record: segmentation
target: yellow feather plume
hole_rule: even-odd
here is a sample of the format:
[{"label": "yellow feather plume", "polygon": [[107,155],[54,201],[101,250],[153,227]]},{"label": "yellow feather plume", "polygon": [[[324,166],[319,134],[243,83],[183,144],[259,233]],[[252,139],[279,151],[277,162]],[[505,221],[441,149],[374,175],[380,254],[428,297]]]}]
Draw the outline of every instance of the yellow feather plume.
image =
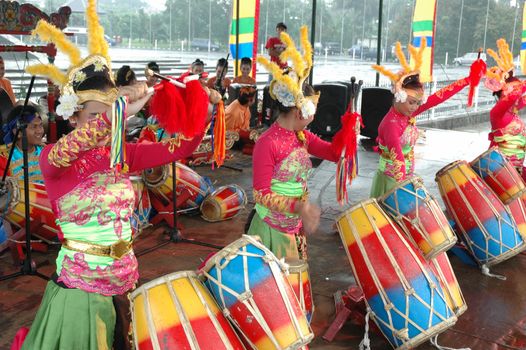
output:
[{"label": "yellow feather plume", "polygon": [[307,67],[309,71],[313,64],[312,58],[313,56],[313,49],[308,37],[308,30],[307,26],[302,26],[300,29],[300,40],[304,53],[304,59],[307,64]]},{"label": "yellow feather plume", "polygon": [[490,55],[495,61],[499,67],[503,66],[503,63],[501,59],[500,59],[498,54],[493,50],[489,48],[487,50],[488,55]]},{"label": "yellow feather plume", "polygon": [[293,41],[287,33],[281,32],[280,38],[287,48],[280,54],[280,61],[286,62],[289,57],[292,61],[294,69],[299,78],[303,77],[305,69],[305,63],[301,54],[297,49]]},{"label": "yellow feather plume", "polygon": [[275,63],[269,61],[266,57],[257,56],[257,62],[261,65],[272,75],[274,79],[285,84],[290,92],[294,95],[297,95],[299,92],[299,88],[297,84],[291,77],[286,74],[284,74],[280,67]]},{"label": "yellow feather plume", "polygon": [[406,72],[410,72],[412,70],[407,62],[405,55],[402,50],[401,43],[399,42],[396,43],[395,53],[399,60],[403,70]]},{"label": "yellow feather plume", "polygon": [[26,67],[26,72],[31,75],[40,76],[44,76],[50,79],[55,84],[62,87],[64,85],[68,82],[67,76],[54,65],[50,64],[38,64]]},{"label": "yellow feather plume", "polygon": [[507,43],[503,38],[497,40],[497,45],[499,49],[499,53],[504,65],[504,69],[505,67],[507,72],[508,71],[513,68],[513,56],[509,49],[509,47]]},{"label": "yellow feather plume", "polygon": [[99,54],[106,58],[108,65],[111,61],[108,55],[108,44],[104,37],[104,28],[100,25],[97,13],[96,4],[96,0],[88,0],[88,4],[86,8],[86,17],[89,42],[88,41],[88,46],[90,54]]},{"label": "yellow feather plume", "polygon": [[43,41],[48,43],[52,42],[56,45],[57,49],[64,53],[68,55],[71,62],[74,65],[78,64],[81,60],[81,56],[80,51],[66,36],[63,32],[54,26],[50,24],[44,20],[40,20],[35,28],[32,32],[32,35],[38,35],[41,39]]},{"label": "yellow feather plume", "polygon": [[398,75],[390,71],[384,67],[382,66],[376,65],[372,65],[372,68],[382,74],[388,77],[392,82],[396,82],[398,79],[399,78]]}]

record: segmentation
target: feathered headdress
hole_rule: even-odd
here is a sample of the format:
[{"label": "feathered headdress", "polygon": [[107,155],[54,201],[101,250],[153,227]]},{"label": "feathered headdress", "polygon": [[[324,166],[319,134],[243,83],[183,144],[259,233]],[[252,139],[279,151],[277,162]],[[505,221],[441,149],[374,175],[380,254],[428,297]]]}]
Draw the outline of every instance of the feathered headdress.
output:
[{"label": "feathered headdress", "polygon": [[298,51],[294,42],[286,32],[280,32],[280,38],[287,48],[280,54],[280,60],[285,62],[290,58],[292,62],[292,67],[282,70],[275,62],[270,62],[267,58],[259,56],[257,60],[273,77],[269,91],[272,98],[277,100],[286,107],[296,107],[301,110],[303,119],[314,115],[316,111],[316,106],[319,98],[319,94],[312,96],[305,97],[303,93],[303,84],[310,74],[312,66],[312,46],[308,39],[308,30],[306,26],[300,27],[300,39],[303,52]]},{"label": "feathered headdress", "polygon": [[492,91],[499,91],[503,89],[507,79],[513,76],[514,63],[513,62],[513,56],[505,39],[502,38],[497,40],[498,53],[491,49],[487,49],[487,53],[497,62],[497,66],[492,67],[486,71],[486,75],[485,86]]},{"label": "feathered headdress", "polygon": [[111,106],[118,96],[118,89],[103,92],[99,90],[86,90],[78,91],[79,86],[90,77],[101,76],[112,82],[114,81],[110,66],[110,60],[108,54],[108,44],[104,37],[104,29],[99,23],[96,7],[96,0],[89,0],[86,9],[86,16],[88,31],[88,43],[89,55],[82,60],[80,51],[66,36],[62,31],[44,20],[40,20],[31,34],[39,36],[42,41],[55,44],[57,48],[68,56],[71,64],[66,74],[52,64],[38,64],[27,67],[26,71],[30,74],[44,76],[48,78],[61,88],[60,104],[57,108],[57,114],[67,119],[77,110],[81,104],[89,100],[95,100]]},{"label": "feathered headdress", "polygon": [[410,55],[413,59],[414,65],[412,66],[409,64],[404,53],[400,42],[396,42],[395,53],[403,69],[396,73],[392,72],[383,66],[377,65],[372,65],[372,68],[390,79],[393,85],[392,90],[393,93],[397,102],[405,102],[407,98],[408,94],[418,98],[423,98],[423,92],[412,89],[405,89],[404,86],[411,81],[419,81],[420,70],[422,63],[422,58],[426,45],[426,40],[421,40],[421,47],[418,49],[412,45],[408,45],[408,48]]}]

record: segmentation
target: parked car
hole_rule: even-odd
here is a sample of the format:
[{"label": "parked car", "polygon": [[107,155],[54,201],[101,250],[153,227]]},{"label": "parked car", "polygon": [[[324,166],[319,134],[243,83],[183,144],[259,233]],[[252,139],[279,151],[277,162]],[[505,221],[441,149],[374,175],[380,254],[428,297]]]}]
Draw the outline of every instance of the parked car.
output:
[{"label": "parked car", "polygon": [[[207,39],[200,38],[196,38],[192,40],[191,39],[190,49],[194,51],[208,51],[209,45],[209,40]],[[210,44],[210,51],[214,51],[214,52],[219,50],[219,46],[217,44],[211,43]]]},{"label": "parked car", "polygon": [[322,54],[323,46],[321,43],[322,42],[315,42],[314,45],[314,51],[316,55],[320,55]]},{"label": "parked car", "polygon": [[341,52],[341,48],[340,43],[336,42],[326,42],[322,52],[323,54],[326,52],[330,55],[334,55],[342,53]]},{"label": "parked car", "polygon": [[[471,65],[478,57],[478,53],[476,52],[469,52],[460,57],[454,58],[453,63],[453,64],[457,66],[464,65]],[[486,53],[482,53],[480,57],[485,61],[487,61]]]},{"label": "parked car", "polygon": [[377,56],[377,49],[375,48],[371,48],[358,45],[353,45],[352,47],[347,50],[348,53],[352,58],[354,53],[354,59],[372,60],[375,60]]}]

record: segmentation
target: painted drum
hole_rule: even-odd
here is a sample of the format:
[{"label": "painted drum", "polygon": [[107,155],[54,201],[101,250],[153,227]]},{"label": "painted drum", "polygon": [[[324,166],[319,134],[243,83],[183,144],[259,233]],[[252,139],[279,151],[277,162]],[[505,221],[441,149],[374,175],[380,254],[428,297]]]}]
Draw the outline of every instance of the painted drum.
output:
[{"label": "painted drum", "polygon": [[411,349],[426,341],[455,324],[457,318],[446,302],[446,296],[438,280],[420,253],[405,237],[401,230],[382,209],[375,199],[368,199],[348,209],[335,221],[349,259],[357,283],[363,291],[368,309],[372,318],[386,338],[395,349]]},{"label": "painted drum", "polygon": [[202,218],[208,221],[213,222],[222,221],[230,219],[237,215],[242,209],[244,209],[247,203],[247,197],[245,191],[237,185],[233,184],[232,185],[224,186],[218,188],[208,196],[205,199],[202,203],[200,209],[202,214]]},{"label": "painted drum", "polygon": [[471,166],[477,175],[494,191],[504,204],[508,204],[513,200],[521,196],[526,190],[523,180],[515,168],[497,148],[491,148],[471,162]]},{"label": "painted drum", "polygon": [[519,233],[517,226],[501,201],[473,170],[466,161],[455,161],[440,170],[436,175],[436,179],[442,198],[451,217],[455,222],[469,250],[479,265],[491,266],[511,258],[526,248],[525,244]]},{"label": "painted drum", "polygon": [[207,289],[193,271],[182,271],[160,277],[141,286],[131,293],[131,304],[132,326],[136,350],[155,349],[223,349],[238,350],[245,349],[240,339],[219,308]]},{"label": "painted drum", "polygon": [[287,278],[292,288],[309,323],[311,322],[314,310],[314,306],[308,262],[300,259],[285,258],[285,262],[288,267],[288,273]]},{"label": "painted drum", "polygon": [[427,260],[431,259],[450,248],[457,242],[457,238],[454,233],[439,205],[435,198],[431,195],[423,185],[423,181],[420,177],[414,176],[400,183],[394,188],[377,200],[380,204],[392,217],[399,225],[403,230],[410,242],[420,249],[422,253]]},{"label": "painted drum", "polygon": [[249,345],[255,349],[298,349],[308,344],[314,337],[313,333],[290,284],[285,274],[287,266],[275,257],[273,253],[260,243],[258,239],[253,236],[244,235],[239,239],[235,241],[211,257],[205,264],[201,271],[205,284],[209,289],[223,311],[239,331]]}]

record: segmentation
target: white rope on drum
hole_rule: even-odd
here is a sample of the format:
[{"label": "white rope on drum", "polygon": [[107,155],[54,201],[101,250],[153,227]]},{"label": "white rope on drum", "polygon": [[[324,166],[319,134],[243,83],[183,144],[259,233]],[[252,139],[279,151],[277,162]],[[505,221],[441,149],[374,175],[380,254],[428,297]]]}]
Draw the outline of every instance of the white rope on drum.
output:
[{"label": "white rope on drum", "polygon": [[440,350],[471,350],[471,348],[454,348],[442,346],[438,344],[438,335],[435,335],[437,336],[431,338],[430,341],[431,344],[435,347]]},{"label": "white rope on drum", "polygon": [[485,264],[481,266],[481,273],[486,276],[499,279],[502,280],[507,280],[506,276],[502,275],[496,274],[491,273],[489,267]]},{"label": "white rope on drum", "polygon": [[369,333],[369,321],[371,312],[371,308],[367,308],[367,312],[365,318],[365,329],[364,336],[362,340],[359,345],[359,350],[370,350],[370,341],[368,333]]}]

